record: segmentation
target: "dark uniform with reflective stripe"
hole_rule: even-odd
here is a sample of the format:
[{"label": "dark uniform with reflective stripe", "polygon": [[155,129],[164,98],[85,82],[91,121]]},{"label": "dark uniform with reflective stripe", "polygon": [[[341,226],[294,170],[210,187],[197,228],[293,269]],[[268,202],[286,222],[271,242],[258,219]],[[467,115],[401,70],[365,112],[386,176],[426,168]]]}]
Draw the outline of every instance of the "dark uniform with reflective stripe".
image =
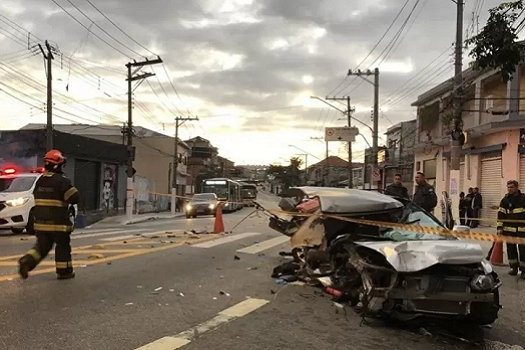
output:
[{"label": "dark uniform with reflective stripe", "polygon": [[386,187],[384,194],[391,196],[399,197],[402,198],[409,199],[408,189],[404,186],[402,184],[396,185],[398,184],[391,184]]},{"label": "dark uniform with reflective stripe", "polygon": [[413,197],[413,202],[428,212],[431,213],[437,205],[437,196],[434,189],[430,184],[427,183],[423,185],[417,185],[416,190]]},{"label": "dark uniform with reflective stripe", "polygon": [[[518,192],[513,195],[508,194],[501,200],[498,213],[498,221],[497,225],[498,231],[502,231],[503,235],[517,237],[521,237],[525,238],[525,194]],[[525,272],[525,245],[507,244],[507,251],[509,264],[512,269],[520,269]],[[504,220],[523,220],[523,222],[509,222]]]},{"label": "dark uniform with reflective stripe", "polygon": [[38,179],[35,188],[34,193],[35,203],[35,207],[33,211],[34,217],[34,227],[37,238],[37,243],[26,255],[23,259],[30,255],[31,258],[29,264],[30,270],[34,269],[47,255],[52,248],[54,243],[56,243],[55,253],[56,271],[58,275],[67,275],[73,272],[70,241],[70,234],[73,229],[73,224],[70,219],[69,210],[69,204],[78,204],[78,191],[72,184],[70,180],[61,173],[47,172]]}]

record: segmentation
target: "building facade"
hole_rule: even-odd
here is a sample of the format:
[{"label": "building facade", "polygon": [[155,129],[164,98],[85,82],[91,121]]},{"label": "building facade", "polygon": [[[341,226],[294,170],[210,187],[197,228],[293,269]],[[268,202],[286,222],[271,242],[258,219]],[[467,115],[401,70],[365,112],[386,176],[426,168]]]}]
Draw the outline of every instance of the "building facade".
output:
[{"label": "building facade", "polygon": [[394,174],[401,174],[403,185],[407,187],[410,193],[413,193],[414,156],[414,147],[416,142],[417,130],[417,119],[401,122],[387,129],[386,134],[386,147],[384,157],[382,164],[383,173],[382,174],[384,187],[393,182]]},{"label": "building facade", "polygon": [[525,186],[525,151],[521,145],[525,143],[525,116],[520,108],[520,100],[525,97],[525,65],[516,69],[512,80],[507,83],[502,82],[501,77],[496,71],[486,72],[477,72],[469,69],[464,72],[464,99],[462,117],[465,143],[462,147],[460,171],[451,171],[450,166],[449,126],[452,112],[451,95],[454,82],[450,79],[418,97],[412,105],[418,108],[417,126],[418,130],[415,151],[415,172],[423,171],[438,193],[448,191],[453,200],[453,208],[457,218],[458,196],[459,192],[467,192],[468,187],[479,187],[483,198],[483,208],[481,212],[482,224],[495,225],[497,213],[493,208],[498,206],[501,199],[506,192],[506,182],[511,179],[515,179]]},{"label": "building facade", "polygon": [[[313,186],[317,186],[340,187],[348,184],[348,179],[349,165],[348,161],[336,156],[329,156],[329,157],[319,162],[308,167],[305,173],[307,185]],[[353,163],[353,178],[354,188],[358,188],[359,179],[355,175],[363,165],[362,163]]]},{"label": "building facade", "polygon": [[[106,214],[115,214],[119,208],[125,208],[126,192],[127,151],[126,146],[62,132],[54,131],[54,147],[62,151],[66,157],[67,161],[64,167],[64,172],[79,190],[80,200],[78,207],[80,214],[99,212]],[[0,133],[0,167],[8,165],[25,169],[43,166],[43,157],[46,151],[46,138],[44,129],[32,130],[4,131]]]},{"label": "building facade", "polygon": [[[214,147],[208,139],[198,136],[184,142],[190,147],[190,151],[188,159],[188,176],[186,182],[187,187],[186,194],[198,193],[200,191],[199,187],[200,185],[201,177],[208,172],[216,172],[219,166],[218,161],[218,148]],[[211,178],[216,176],[215,173]]]},{"label": "building facade", "polygon": [[[169,136],[138,126],[134,127],[133,144],[135,151],[135,157],[133,165],[136,171],[137,179],[140,179],[140,188],[149,193],[159,193],[168,195],[171,191],[172,185],[172,171],[173,167],[175,142],[174,137]],[[126,145],[126,139],[122,127],[111,125],[96,125],[71,124],[67,125],[54,125],[55,130],[71,134],[80,135],[121,145]],[[178,152],[177,181],[178,193],[185,193],[186,179],[187,175],[187,166],[190,147],[181,140],[178,140]],[[27,130],[45,128],[44,124],[29,124],[22,129]],[[142,197],[147,196],[144,193]]]}]

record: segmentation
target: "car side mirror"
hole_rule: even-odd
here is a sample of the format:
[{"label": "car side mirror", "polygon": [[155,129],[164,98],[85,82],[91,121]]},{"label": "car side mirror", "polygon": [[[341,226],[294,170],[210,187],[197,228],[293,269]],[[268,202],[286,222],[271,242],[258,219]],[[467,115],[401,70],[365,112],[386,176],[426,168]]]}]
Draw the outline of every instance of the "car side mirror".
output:
[{"label": "car side mirror", "polygon": [[456,233],[460,235],[467,235],[469,234],[471,229],[470,228],[469,226],[461,225],[455,225],[452,230],[454,234],[455,233]]}]

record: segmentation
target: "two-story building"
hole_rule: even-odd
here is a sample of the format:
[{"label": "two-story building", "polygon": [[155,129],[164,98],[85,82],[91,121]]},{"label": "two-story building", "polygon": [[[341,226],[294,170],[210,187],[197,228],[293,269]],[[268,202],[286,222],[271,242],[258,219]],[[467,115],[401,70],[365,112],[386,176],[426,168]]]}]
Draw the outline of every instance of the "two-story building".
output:
[{"label": "two-story building", "polygon": [[385,186],[393,182],[394,174],[401,174],[403,185],[407,187],[410,193],[413,193],[414,156],[414,146],[416,142],[417,128],[417,119],[401,122],[388,128],[385,133],[386,137],[386,147],[384,157],[382,164],[383,172],[383,185]]},{"label": "two-story building", "polygon": [[453,86],[453,79],[448,80],[421,95],[412,105],[418,108],[417,129],[417,139],[415,147],[415,172],[423,171],[430,183],[434,185],[437,193],[448,191],[453,200],[453,209],[457,218],[458,194],[467,191],[469,187],[479,187],[483,198],[483,208],[481,212],[482,224],[495,225],[497,211],[492,207],[497,206],[506,192],[506,182],[513,178],[525,186],[525,149],[519,146],[525,142],[520,140],[520,129],[525,128],[525,116],[520,109],[520,100],[525,97],[525,89],[521,89],[525,82],[525,64],[517,68],[511,81],[504,83],[497,71],[481,72],[468,69],[463,72],[463,94],[464,98],[462,118],[466,141],[462,149],[461,162],[459,174],[450,171],[450,139],[448,135],[452,111],[451,97]]},{"label": "two-story building", "polygon": [[188,162],[188,176],[186,182],[187,188],[186,193],[190,194],[199,192],[198,186],[200,185],[200,175],[219,167],[218,156],[218,148],[213,146],[210,141],[202,137],[198,136],[185,141],[185,142],[190,148],[190,152]]},{"label": "two-story building", "polygon": [[[305,172],[306,182],[309,185],[321,186],[336,187],[345,185],[344,181],[346,181],[346,185],[348,185],[348,180],[349,162],[337,156],[329,156],[329,157],[308,167]],[[364,164],[353,162],[353,169],[361,168]],[[354,188],[360,180],[354,176],[355,170],[353,173],[353,178]]]}]

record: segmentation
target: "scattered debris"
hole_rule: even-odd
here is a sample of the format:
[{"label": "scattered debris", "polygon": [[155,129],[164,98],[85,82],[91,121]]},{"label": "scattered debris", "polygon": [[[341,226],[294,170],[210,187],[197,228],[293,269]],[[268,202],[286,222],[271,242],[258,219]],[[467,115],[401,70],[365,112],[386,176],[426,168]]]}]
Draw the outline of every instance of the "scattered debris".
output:
[{"label": "scattered debris", "polygon": [[144,287],[140,285],[139,286],[138,284],[137,289],[141,289]]},{"label": "scattered debris", "polygon": [[250,271],[251,270],[258,270],[258,267],[250,267],[246,269]]},{"label": "scattered debris", "polygon": [[234,257],[234,260],[241,260],[240,257],[239,258],[236,254]]},{"label": "scattered debris", "polygon": [[127,241],[123,241],[123,244],[127,244]]},{"label": "scattered debris", "polygon": [[283,251],[279,252],[279,255],[283,257],[289,257],[287,256],[293,257],[293,254],[290,252],[286,252]]},{"label": "scattered debris", "polygon": [[281,279],[276,279],[276,283],[283,286],[284,285],[288,284],[287,283],[285,280]]},{"label": "scattered debris", "polygon": [[270,291],[272,295],[277,293],[276,292],[276,291],[272,289]]},{"label": "scattered debris", "polygon": [[299,280],[299,278],[295,275],[283,275],[279,277],[281,278],[279,279],[286,281],[288,283],[295,282]]},{"label": "scattered debris", "polygon": [[152,235],[154,236],[150,236],[149,238],[154,239],[156,239],[160,237],[156,235]]},{"label": "scattered debris", "polygon": [[432,334],[425,329],[426,328],[420,327],[419,329],[419,333],[424,336],[431,337],[432,337]]},{"label": "scattered debris", "polygon": [[104,255],[103,255],[99,253],[93,253],[88,256],[88,259],[100,259],[104,258]]},{"label": "scattered debris", "polygon": [[181,292],[180,291],[179,296],[184,297],[185,295]]},{"label": "scattered debris", "polygon": [[222,279],[225,277],[221,275],[220,274],[219,278]]},{"label": "scattered debris", "polygon": [[22,241],[26,241],[29,239],[25,237],[23,237],[19,239]]},{"label": "scattered debris", "polygon": [[329,287],[332,286],[332,282],[331,277],[320,277],[316,279],[325,287]]},{"label": "scattered debris", "polygon": [[159,294],[159,292],[150,292],[150,294]]},{"label": "scattered debris", "polygon": [[336,302],[333,303],[333,304],[336,308],[343,309],[344,309],[344,305]]},{"label": "scattered debris", "polygon": [[326,289],[326,293],[327,293],[336,297],[340,297],[344,294],[342,292],[336,289],[329,287],[327,288]]},{"label": "scattered debris", "polygon": [[296,272],[300,269],[300,265],[294,262],[286,262],[274,268],[271,278],[278,278],[283,275],[295,275]]},{"label": "scattered debris", "polygon": [[163,289],[163,287],[159,287],[153,290],[155,291],[156,292],[157,292]]},{"label": "scattered debris", "polygon": [[222,295],[225,295],[229,297],[230,295],[230,294],[221,290],[219,293]]},{"label": "scattered debris", "polygon": [[213,297],[213,300],[217,300],[217,297]]},{"label": "scattered debris", "polygon": [[134,305],[134,303],[133,302],[130,302],[125,304],[127,306]]},{"label": "scattered debris", "polygon": [[174,289],[169,289],[169,292],[174,292]]},{"label": "scattered debris", "polygon": [[260,243],[260,241],[258,240],[254,240],[253,243],[256,244]]},{"label": "scattered debris", "polygon": [[112,262],[107,262],[107,265],[112,265]]},{"label": "scattered debris", "polygon": [[79,267],[84,268],[88,267],[86,266],[88,265],[82,264],[80,265],[79,266]]},{"label": "scattered debris", "polygon": [[168,233],[167,238],[175,238],[178,237],[174,234],[169,234]]}]

